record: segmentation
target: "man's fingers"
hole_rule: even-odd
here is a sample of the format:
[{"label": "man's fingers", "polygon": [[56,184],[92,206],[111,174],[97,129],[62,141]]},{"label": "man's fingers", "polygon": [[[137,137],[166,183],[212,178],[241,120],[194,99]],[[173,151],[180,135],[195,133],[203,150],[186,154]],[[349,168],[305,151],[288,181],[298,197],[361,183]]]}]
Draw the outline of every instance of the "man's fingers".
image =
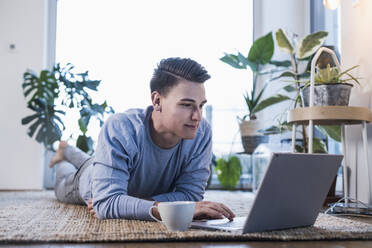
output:
[{"label": "man's fingers", "polygon": [[220,219],[224,218],[222,214],[218,211],[208,206],[201,206],[196,213],[195,217],[197,218],[204,217],[215,219]]},{"label": "man's fingers", "polygon": [[204,201],[205,202],[199,202],[197,208],[199,213],[197,214],[198,218],[204,214],[211,218],[223,218],[224,216],[230,220],[234,220],[232,219],[236,216],[235,215],[228,207],[221,203]]},{"label": "man's fingers", "polygon": [[232,218],[232,216],[230,212],[226,210],[223,206],[220,206],[223,204],[216,203],[215,204],[211,204],[211,206],[210,207],[221,214],[222,215],[231,220]]},{"label": "man's fingers", "polygon": [[227,212],[231,218],[231,219],[235,217],[235,214],[225,205],[221,203],[220,205],[226,212],[227,210]]}]

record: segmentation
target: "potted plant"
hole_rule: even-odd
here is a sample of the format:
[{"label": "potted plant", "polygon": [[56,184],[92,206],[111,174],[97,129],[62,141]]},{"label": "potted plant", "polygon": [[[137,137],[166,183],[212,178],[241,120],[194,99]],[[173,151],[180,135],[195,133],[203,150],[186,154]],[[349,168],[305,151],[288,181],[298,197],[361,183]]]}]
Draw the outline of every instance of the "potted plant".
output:
[{"label": "potted plant", "polygon": [[[290,36],[281,29],[278,29],[275,34],[277,44],[281,50],[290,56],[292,66],[290,70],[284,72],[273,79],[284,78],[292,78],[291,83],[287,87],[292,88],[292,91],[297,93],[293,97],[293,104],[289,108],[295,108],[299,104],[301,108],[307,105],[300,96],[302,90],[303,82],[309,82],[311,65],[311,61],[314,55],[323,44],[327,36],[327,32],[322,31],[310,34],[299,40],[296,34]],[[314,136],[313,143],[313,152],[318,153],[327,153],[328,147],[328,139],[329,137],[338,142],[341,142],[341,130],[340,126],[316,126],[315,128],[325,135],[325,139]],[[336,78],[340,79],[343,74],[346,74],[355,67],[351,68],[343,73],[336,72],[332,69],[335,65],[328,54],[324,53],[319,57],[317,64],[321,71],[318,70],[319,74],[327,74],[336,75]],[[292,130],[292,125],[290,125],[285,121],[278,120],[278,125],[275,125],[265,130],[265,134],[277,134]],[[301,131],[295,131],[301,133],[302,139],[301,138],[302,144],[297,144],[297,141],[295,147],[298,152],[307,152],[308,150],[306,127],[302,125]],[[331,197],[335,195],[335,180],[328,194]],[[317,77],[316,81],[326,81]]]},{"label": "potted plant", "polygon": [[53,154],[53,143],[61,139],[65,126],[66,111],[73,111],[78,112],[80,117],[77,121],[81,133],[76,140],[76,146],[89,154],[93,154],[93,139],[87,135],[88,126],[92,117],[98,120],[100,126],[102,127],[104,115],[115,111],[107,105],[106,100],[101,104],[93,103],[91,92],[96,91],[101,81],[99,80],[90,80],[88,71],[81,73],[75,73],[73,70],[74,66],[68,63],[64,68],[58,64],[51,70],[43,70],[38,74],[30,70],[26,71],[23,76],[24,80],[22,87],[24,96],[27,100],[27,107],[34,113],[21,119],[22,125],[28,125],[28,129],[27,133],[31,138],[34,137],[37,142],[43,144],[44,170],[44,188],[54,188],[54,176],[53,169],[48,168],[49,162]]},{"label": "potted plant", "polygon": [[81,73],[77,73],[73,72],[74,65],[68,63],[64,68],[58,64],[51,70],[42,70],[39,75],[30,70],[26,71],[23,76],[24,82],[22,85],[24,97],[28,99],[27,106],[34,113],[22,119],[22,125],[29,125],[28,131],[28,135],[35,138],[37,142],[42,143],[47,150],[53,150],[53,143],[61,139],[62,133],[65,128],[63,118],[67,110],[72,110],[79,111],[80,117],[77,122],[82,133],[77,139],[76,146],[88,153],[93,153],[93,142],[91,138],[86,135],[88,125],[91,117],[96,117],[102,127],[104,114],[114,112],[113,108],[108,106],[106,100],[101,104],[93,103],[92,97],[88,90],[96,91],[101,81],[89,79],[88,71]]},{"label": "potted plant", "polygon": [[275,65],[278,67],[287,67],[291,65],[290,61],[284,61],[280,62],[271,60],[274,52],[274,43],[271,31],[266,35],[255,40],[252,45],[247,56],[245,56],[239,52],[236,54],[227,54],[226,52],[224,57],[220,58],[221,61],[237,69],[243,69],[253,71],[253,77],[252,88],[243,95],[249,112],[241,118],[238,117],[243,146],[246,153],[251,154],[260,143],[267,142],[268,137],[257,131],[263,128],[263,123],[257,119],[257,113],[270,106],[277,103],[291,99],[287,96],[279,94],[266,98],[262,98],[267,86],[267,81],[260,89],[258,83],[258,78],[263,75],[275,73],[274,72],[278,70],[271,70],[266,68],[267,65]]},{"label": "potted plant", "polygon": [[216,173],[219,181],[222,186],[226,189],[231,190],[235,188],[239,181],[241,175],[242,169],[240,161],[237,156],[230,156],[227,158],[219,158],[216,165],[215,170]]},{"label": "potted plant", "polygon": [[[353,82],[359,84],[358,79],[351,75],[349,72],[359,66],[357,65],[352,67],[342,72],[340,71],[338,67],[327,64],[326,68],[321,69],[317,68],[314,77],[314,105],[327,106],[346,106],[349,104],[349,100],[351,89],[354,85],[347,82]],[[300,92],[303,105],[305,107],[309,106],[310,84],[308,80],[305,85],[300,88]]]},{"label": "potted plant", "polygon": [[[300,96],[301,88],[304,84],[304,83],[309,81],[311,60],[314,55],[323,44],[328,34],[327,32],[321,31],[313,33],[299,39],[298,35],[294,34],[290,36],[280,28],[275,33],[276,42],[281,51],[287,53],[290,57],[291,65],[290,70],[285,71],[276,77],[273,77],[272,80],[276,80],[282,78],[292,78],[286,81],[291,83],[286,86],[287,92],[294,92],[291,98],[293,103],[289,108],[304,107]],[[284,111],[282,116],[284,116],[285,120],[278,120],[278,125],[274,125],[267,129],[263,130],[263,133],[268,134],[278,134],[287,131],[291,131],[292,126],[286,122],[286,111]],[[341,138],[341,131],[340,126],[316,126],[326,137],[330,137],[336,141],[340,142]],[[301,124],[301,128],[302,146],[296,146],[298,151],[308,152],[306,127]],[[323,141],[323,139],[315,138],[313,145],[313,150],[319,152],[327,152],[326,145]],[[318,65],[321,67],[330,63],[328,56],[323,56],[323,58],[318,60]]]}]

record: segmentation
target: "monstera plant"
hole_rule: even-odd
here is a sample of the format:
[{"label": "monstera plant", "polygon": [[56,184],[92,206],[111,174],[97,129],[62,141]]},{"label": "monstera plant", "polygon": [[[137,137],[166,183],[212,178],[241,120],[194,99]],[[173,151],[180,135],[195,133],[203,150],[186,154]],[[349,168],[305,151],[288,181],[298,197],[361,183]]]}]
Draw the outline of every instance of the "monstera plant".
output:
[{"label": "monstera plant", "polygon": [[67,64],[64,68],[58,64],[51,70],[42,70],[38,76],[35,72],[28,70],[23,75],[24,81],[22,85],[24,97],[27,99],[27,107],[34,113],[22,119],[22,125],[28,125],[28,135],[35,138],[37,142],[43,144],[47,150],[52,150],[54,142],[60,140],[62,136],[62,131],[65,130],[65,117],[66,111],[78,111],[81,117],[77,120],[81,133],[76,141],[76,146],[88,153],[93,153],[93,141],[91,137],[87,136],[88,125],[92,117],[97,118],[101,127],[103,123],[104,114],[115,112],[112,108],[107,105],[106,100],[101,104],[94,103],[90,92],[96,91],[101,81],[89,79],[88,71],[81,73],[75,73],[73,64]]}]

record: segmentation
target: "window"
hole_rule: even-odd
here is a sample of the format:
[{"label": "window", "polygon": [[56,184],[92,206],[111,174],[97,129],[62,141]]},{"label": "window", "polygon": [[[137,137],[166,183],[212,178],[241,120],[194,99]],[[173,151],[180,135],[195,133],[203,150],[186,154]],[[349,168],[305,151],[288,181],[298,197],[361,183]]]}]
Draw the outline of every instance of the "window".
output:
[{"label": "window", "polygon": [[[230,152],[238,152],[242,151],[238,126],[235,116],[242,116],[246,109],[243,96],[244,92],[249,89],[251,82],[251,75],[250,71],[238,70],[230,67],[219,60],[225,52],[234,53],[238,50],[246,54],[252,42],[253,31],[252,1],[239,0],[231,2],[207,0],[199,1],[195,0],[183,1],[166,0],[150,1],[141,0],[133,1],[102,1],[65,0],[58,1],[56,61],[65,64],[69,62],[73,64],[80,70],[89,70],[92,78],[102,80],[99,92],[98,98],[106,99],[116,112],[121,112],[129,108],[139,107],[143,108],[151,104],[150,97],[149,82],[156,64],[163,58],[176,56],[181,57],[189,57],[199,62],[208,70],[212,77],[206,84],[207,98],[210,112],[206,116],[212,120],[213,134],[213,149],[217,155]],[[99,132],[99,127],[89,129],[88,134],[96,138]]]}]

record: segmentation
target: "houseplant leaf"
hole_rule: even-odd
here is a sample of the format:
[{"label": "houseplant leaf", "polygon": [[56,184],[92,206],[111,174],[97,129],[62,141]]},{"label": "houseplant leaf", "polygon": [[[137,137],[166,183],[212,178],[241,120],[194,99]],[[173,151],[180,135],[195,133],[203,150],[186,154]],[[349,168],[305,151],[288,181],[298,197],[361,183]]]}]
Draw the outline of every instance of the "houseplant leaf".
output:
[{"label": "houseplant leaf", "polygon": [[255,40],[251,47],[249,51],[248,58],[248,60],[256,64],[264,65],[265,64],[269,63],[273,55],[274,51],[274,44],[272,34],[272,32],[269,32],[268,34]]},{"label": "houseplant leaf", "polygon": [[238,59],[245,68],[247,67],[247,65],[250,67],[253,72],[257,72],[258,68],[258,64],[249,60],[245,57],[239,52],[237,58],[238,56]]},{"label": "houseplant leaf", "polygon": [[78,140],[77,138],[76,146],[83,151],[87,153],[92,153],[93,149],[93,142],[92,138],[84,135],[79,135]]},{"label": "houseplant leaf", "polygon": [[278,76],[271,79],[270,80],[270,81],[274,81],[280,78],[285,77],[290,77],[295,78],[296,74],[294,74],[294,73],[290,71],[286,71],[282,73]]},{"label": "houseplant leaf", "polygon": [[219,59],[223,62],[230,65],[231,66],[238,69],[243,69],[247,68],[243,66],[236,55],[230,54],[225,53],[225,56]]},{"label": "houseplant leaf", "polygon": [[314,138],[313,141],[313,152],[316,153],[327,153],[327,149],[323,141],[323,140],[316,138]]},{"label": "houseplant leaf", "polygon": [[272,61],[269,61],[269,65],[270,64],[280,67],[290,67],[291,65],[291,61],[287,60],[281,61],[270,60]]},{"label": "houseplant leaf", "polygon": [[338,142],[341,142],[341,126],[334,125],[332,126],[324,126],[320,125],[316,127],[321,130],[324,134],[329,136],[330,137],[334,140]]},{"label": "houseplant leaf", "polygon": [[95,91],[97,91],[97,88],[101,81],[102,80],[90,80],[83,82],[83,86]]},{"label": "houseplant leaf", "polygon": [[296,53],[298,58],[301,59],[310,56],[316,52],[322,45],[326,38],[328,34],[328,32],[322,31],[314,33],[307,35],[307,36],[300,40],[298,44]]},{"label": "houseplant leaf", "polygon": [[[53,103],[54,99],[58,96],[59,91],[58,90],[58,84],[55,77],[54,73],[50,72],[46,70],[41,70],[39,78],[33,71],[28,71],[23,74],[24,83],[22,85],[24,97],[29,97],[28,103],[32,103],[36,99],[43,99],[49,103]],[[33,95],[30,98],[29,95],[31,94]]]},{"label": "houseplant leaf", "polygon": [[217,164],[215,169],[218,176],[218,179],[222,186],[229,190],[234,189],[237,184],[239,181],[241,174],[241,166],[240,161],[236,156],[232,156],[226,161],[225,159],[221,158],[217,160]]},{"label": "houseplant leaf", "polygon": [[285,33],[282,29],[278,29],[276,33],[275,32],[275,37],[278,45],[280,49],[281,50],[290,54],[293,54],[294,52],[294,50],[292,45],[290,41]]},{"label": "houseplant leaf", "polygon": [[296,88],[292,85],[288,85],[282,88],[287,92],[295,92],[296,90]]},{"label": "houseplant leaf", "polygon": [[272,105],[280,102],[285,101],[290,99],[290,97],[279,94],[278,95],[271,97],[267,98],[263,100],[253,109],[253,113],[256,113]]}]

